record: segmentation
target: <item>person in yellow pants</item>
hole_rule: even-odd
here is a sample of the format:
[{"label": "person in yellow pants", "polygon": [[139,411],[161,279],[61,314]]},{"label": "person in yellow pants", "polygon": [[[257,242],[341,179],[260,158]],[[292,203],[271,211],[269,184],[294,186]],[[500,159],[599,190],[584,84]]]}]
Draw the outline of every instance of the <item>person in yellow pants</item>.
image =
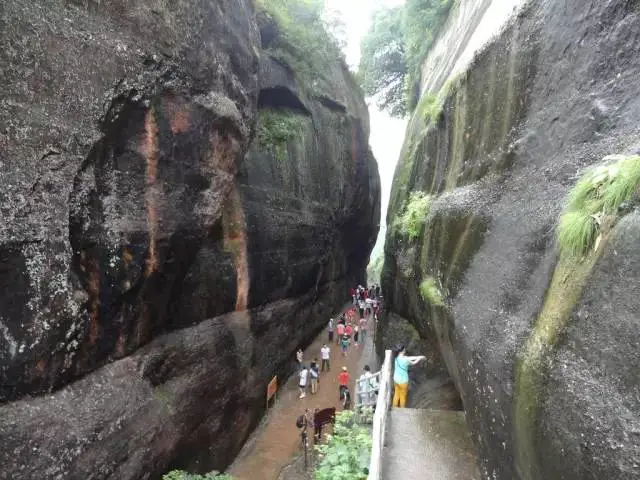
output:
[{"label": "person in yellow pants", "polygon": [[409,377],[408,372],[409,366],[417,364],[421,361],[426,360],[426,356],[407,356],[405,346],[400,346],[394,351],[395,355],[394,368],[394,393],[392,405],[396,407],[404,408],[406,405],[409,383]]}]

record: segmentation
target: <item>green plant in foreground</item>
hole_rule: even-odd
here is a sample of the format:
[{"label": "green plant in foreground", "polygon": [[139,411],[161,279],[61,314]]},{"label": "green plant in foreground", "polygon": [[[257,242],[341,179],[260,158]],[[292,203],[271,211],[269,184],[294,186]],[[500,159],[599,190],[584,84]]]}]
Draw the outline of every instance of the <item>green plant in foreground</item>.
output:
[{"label": "green plant in foreground", "polygon": [[367,429],[357,424],[354,420],[354,415],[352,411],[343,411],[336,414],[336,421],[332,435],[327,435],[328,440],[327,444],[316,446],[319,453],[320,461],[315,471],[315,480],[363,480],[367,478],[371,446],[371,438]]},{"label": "green plant in foreground", "polygon": [[222,474],[216,471],[210,472],[204,475],[193,474],[180,470],[173,470],[162,476],[162,480],[233,480],[233,476],[226,474]]},{"label": "green plant in foreground", "polygon": [[561,252],[577,256],[581,256],[587,253],[590,248],[597,248],[604,233],[614,224],[618,216],[618,209],[623,202],[630,200],[633,195],[640,187],[640,156],[613,156],[605,157],[606,165],[595,167],[585,173],[568,195],[568,201],[563,213],[560,218],[558,228],[558,241]]},{"label": "green plant in foreground", "polygon": [[415,191],[410,193],[409,198],[404,207],[403,212],[394,224],[395,228],[399,228],[401,234],[407,236],[410,240],[414,240],[418,238],[422,230],[426,218],[428,214],[431,198],[428,194],[420,191]]},{"label": "green plant in foreground", "polygon": [[422,296],[424,300],[435,306],[444,306],[444,303],[440,289],[434,277],[427,277],[420,285],[420,291]]}]

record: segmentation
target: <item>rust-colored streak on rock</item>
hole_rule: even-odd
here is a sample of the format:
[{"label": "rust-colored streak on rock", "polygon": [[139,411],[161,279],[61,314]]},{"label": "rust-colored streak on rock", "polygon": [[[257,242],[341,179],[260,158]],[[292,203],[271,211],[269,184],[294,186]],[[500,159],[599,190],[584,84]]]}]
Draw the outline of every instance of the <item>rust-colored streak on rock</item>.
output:
[{"label": "rust-colored streak on rock", "polygon": [[241,311],[246,310],[248,303],[248,297],[250,285],[247,252],[246,228],[242,203],[239,192],[235,183],[226,202],[223,214],[224,248],[232,254],[236,271],[237,293],[235,311]]},{"label": "rust-colored streak on rock", "polygon": [[152,107],[146,112],[145,123],[145,146],[146,168],[146,187],[145,198],[147,214],[147,224],[149,232],[149,249],[146,267],[146,275],[150,275],[157,267],[157,252],[156,248],[158,224],[157,211],[157,196],[156,189],[158,154],[158,128],[154,108]]},{"label": "rust-colored streak on rock", "polygon": [[100,274],[99,265],[96,260],[91,260],[89,264],[89,292],[88,290],[89,298],[90,322],[89,345],[95,345],[99,332],[99,317],[100,295]]},{"label": "rust-colored streak on rock", "polygon": [[190,113],[188,109],[188,104],[180,97],[165,97],[163,100],[163,112],[168,116],[170,123],[170,129],[173,134],[177,134],[185,132],[189,128],[190,122]]},{"label": "rust-colored streak on rock", "polygon": [[233,141],[230,136],[221,137],[216,130],[211,137],[212,159],[212,167],[235,175],[236,171],[235,156]]},{"label": "rust-colored streak on rock", "polygon": [[128,247],[125,246],[123,249],[123,253],[122,257],[124,269],[125,268],[126,270],[129,266],[133,258],[133,254]]},{"label": "rust-colored streak on rock", "polygon": [[124,330],[121,330],[118,337],[115,350],[118,357],[123,356],[125,352],[126,342],[126,336]]},{"label": "rust-colored streak on rock", "polygon": [[36,367],[37,371],[41,374],[44,374],[46,365],[45,361],[42,359],[41,359],[37,362]]}]

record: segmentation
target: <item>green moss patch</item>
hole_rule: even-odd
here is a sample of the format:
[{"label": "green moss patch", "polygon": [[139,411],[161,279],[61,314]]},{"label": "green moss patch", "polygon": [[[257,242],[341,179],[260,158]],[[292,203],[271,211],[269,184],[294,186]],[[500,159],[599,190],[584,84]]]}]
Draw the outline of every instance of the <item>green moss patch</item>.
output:
[{"label": "green moss patch", "polygon": [[420,283],[420,292],[423,299],[429,303],[434,306],[444,306],[444,303],[442,295],[441,290],[435,278],[431,277],[428,277]]},{"label": "green moss patch", "polygon": [[606,164],[591,169],[585,173],[569,194],[567,203],[559,222],[558,231],[558,241],[561,252],[578,257],[584,255],[599,242],[602,234],[613,225],[618,216],[618,209],[624,202],[630,200],[634,193],[638,191],[640,184],[640,156],[611,156],[605,158]]},{"label": "green moss patch", "polygon": [[284,109],[263,109],[258,111],[258,124],[257,133],[259,146],[261,150],[274,154],[278,159],[282,160],[286,157],[287,145],[291,140],[302,135],[304,130],[304,116],[297,114],[290,110]]}]

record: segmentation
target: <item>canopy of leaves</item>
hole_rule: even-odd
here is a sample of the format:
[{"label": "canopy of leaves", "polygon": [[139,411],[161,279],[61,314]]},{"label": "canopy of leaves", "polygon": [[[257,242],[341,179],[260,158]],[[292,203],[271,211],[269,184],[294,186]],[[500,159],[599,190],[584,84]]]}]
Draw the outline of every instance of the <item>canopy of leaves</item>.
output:
[{"label": "canopy of leaves", "polygon": [[381,280],[381,275],[384,263],[384,255],[382,252],[378,252],[378,253],[370,262],[367,268],[367,284],[375,283],[379,284]]},{"label": "canopy of leaves", "polygon": [[327,444],[317,446],[320,457],[320,461],[315,471],[315,480],[363,480],[367,478],[371,447],[371,438],[367,429],[355,422],[353,412],[348,410],[337,413],[333,435],[329,435]]},{"label": "canopy of leaves", "polygon": [[374,14],[369,32],[364,38],[361,45],[361,59],[359,67],[360,80],[366,95],[371,96],[376,96],[378,108],[388,111],[392,116],[403,117],[406,113],[404,98],[404,92],[406,69],[403,24],[404,6],[380,9]]},{"label": "canopy of leaves", "polygon": [[311,83],[314,78],[327,72],[327,66],[332,64],[338,59],[342,59],[341,42],[335,37],[341,30],[339,19],[326,11],[323,0],[255,0],[257,9],[260,15],[276,23],[278,27],[278,35],[266,48],[272,55],[291,67],[292,70],[306,81]]},{"label": "canopy of leaves", "polygon": [[393,116],[402,116],[413,111],[417,105],[420,94],[419,87],[422,65],[452,7],[453,0],[406,0],[405,5],[380,10],[374,15],[370,30],[364,38],[361,45],[361,62],[359,68],[359,75],[365,91],[369,96],[375,96],[379,107],[385,109]]}]

